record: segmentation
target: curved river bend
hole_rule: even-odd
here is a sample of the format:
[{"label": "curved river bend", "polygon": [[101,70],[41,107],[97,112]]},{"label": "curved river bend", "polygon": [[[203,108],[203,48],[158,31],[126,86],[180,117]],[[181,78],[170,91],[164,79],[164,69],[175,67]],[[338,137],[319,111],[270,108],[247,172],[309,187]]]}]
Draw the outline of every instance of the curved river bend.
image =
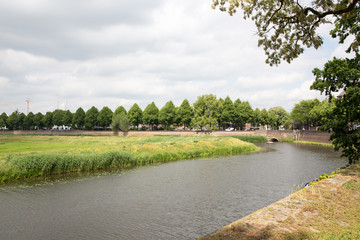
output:
[{"label": "curved river bend", "polygon": [[331,148],[285,143],[260,145],[268,149],[255,154],[205,159],[186,160],[153,166],[142,167],[121,173],[106,174],[98,176],[86,176],[68,181],[56,181],[45,184],[20,185],[4,186],[0,188],[0,239],[171,239],[194,239],[207,234],[246,215],[289,195],[297,185],[308,182],[321,174],[330,172],[346,165],[345,159],[340,159],[339,154],[335,154]]}]

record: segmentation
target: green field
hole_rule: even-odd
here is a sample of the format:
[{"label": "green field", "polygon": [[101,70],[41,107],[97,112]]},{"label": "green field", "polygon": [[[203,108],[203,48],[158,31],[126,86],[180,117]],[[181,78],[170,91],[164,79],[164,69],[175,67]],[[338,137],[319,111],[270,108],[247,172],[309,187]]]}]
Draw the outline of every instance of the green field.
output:
[{"label": "green field", "polygon": [[159,136],[143,137],[97,136],[66,136],[22,135],[0,135],[0,182],[5,182],[13,180],[54,174],[95,170],[104,169],[123,168],[148,164],[172,161],[176,160],[194,158],[218,155],[226,155],[253,151],[258,150],[256,146],[250,143],[244,142],[238,139],[229,137],[193,136]]}]

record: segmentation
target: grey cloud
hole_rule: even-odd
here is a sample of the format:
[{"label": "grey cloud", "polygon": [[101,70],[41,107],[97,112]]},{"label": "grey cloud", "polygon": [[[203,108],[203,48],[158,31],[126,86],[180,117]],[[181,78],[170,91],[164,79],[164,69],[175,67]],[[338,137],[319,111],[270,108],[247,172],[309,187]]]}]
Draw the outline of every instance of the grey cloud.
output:
[{"label": "grey cloud", "polygon": [[[251,22],[246,22],[239,16],[230,17],[224,13],[211,10],[210,2],[161,0],[155,1],[50,1],[46,0],[28,1],[13,1],[0,2],[0,103],[15,103],[20,111],[26,111],[25,98],[32,98],[32,111],[47,111],[55,109],[59,101],[66,102],[69,109],[74,111],[79,107],[87,109],[94,105],[98,107],[109,106],[114,110],[120,104],[129,109],[135,101],[144,109],[153,100],[159,108],[171,99],[177,106],[186,98],[191,102],[196,101],[197,96],[212,93],[224,99],[228,94],[232,99],[249,100],[253,107],[266,108],[282,105],[289,109],[294,103],[304,97],[313,96],[303,83],[312,79],[311,71],[315,64],[320,67],[330,55],[327,49],[315,51],[308,51],[291,65],[283,64],[277,68],[271,68],[264,64],[265,56],[262,50],[257,47],[257,39]],[[12,106],[5,108],[1,107],[0,111],[11,112],[16,109]]]},{"label": "grey cloud", "polygon": [[[92,39],[83,42],[76,38],[76,33],[83,30],[100,31],[106,27],[122,24],[134,27],[141,25],[145,25],[150,23],[153,10],[159,7],[163,2],[163,0],[149,1],[145,0],[123,1],[108,0],[106,1],[86,1],[88,0],[74,1],[67,0],[65,1],[40,1],[36,2],[26,1],[2,1],[0,4],[0,48],[8,47],[17,50],[26,51],[37,55],[50,56],[60,59],[82,59],[97,56],[103,49],[94,49],[88,48],[87,43],[92,41]],[[121,52],[132,49],[128,47],[118,50]],[[106,49],[105,53],[111,54],[110,49]]]}]

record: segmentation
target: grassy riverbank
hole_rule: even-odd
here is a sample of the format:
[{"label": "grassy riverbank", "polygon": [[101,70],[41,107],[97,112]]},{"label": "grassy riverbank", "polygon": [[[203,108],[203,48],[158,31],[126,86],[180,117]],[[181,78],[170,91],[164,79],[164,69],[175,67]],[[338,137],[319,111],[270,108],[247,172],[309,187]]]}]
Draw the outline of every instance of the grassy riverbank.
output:
[{"label": "grassy riverbank", "polygon": [[333,147],[333,144],[331,143],[314,142],[306,141],[297,141],[293,139],[281,139],[280,142],[289,142],[291,143],[306,144],[320,146],[329,147]]},{"label": "grassy riverbank", "polygon": [[265,136],[249,135],[234,135],[231,137],[236,138],[243,141],[254,143],[264,143],[268,142],[268,140]]},{"label": "grassy riverbank", "polygon": [[322,180],[311,186],[301,190],[281,200],[243,218],[231,224],[208,236],[200,239],[244,239],[249,240],[266,239],[281,240],[279,239],[293,240],[308,239],[315,240],[319,239],[330,240],[338,240],[343,239],[356,240],[360,238],[360,164],[355,164],[345,169],[330,178]]},{"label": "grassy riverbank", "polygon": [[0,135],[0,182],[5,182],[13,180],[55,174],[59,174],[73,172],[90,171],[104,169],[118,169],[142,165],[172,161],[176,160],[211,156],[218,155],[227,155],[254,151],[258,148],[253,144],[229,137],[193,136],[195,137],[174,136],[130,137],[106,136],[50,136],[28,135]]}]

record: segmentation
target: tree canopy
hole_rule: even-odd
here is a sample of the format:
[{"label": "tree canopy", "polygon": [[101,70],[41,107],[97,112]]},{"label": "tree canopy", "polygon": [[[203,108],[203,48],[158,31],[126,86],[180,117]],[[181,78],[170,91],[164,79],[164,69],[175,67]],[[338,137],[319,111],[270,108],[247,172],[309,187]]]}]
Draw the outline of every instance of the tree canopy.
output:
[{"label": "tree canopy", "polygon": [[53,113],[51,112],[46,112],[46,113],[43,119],[43,124],[46,126],[44,127],[51,128],[53,125]]},{"label": "tree canopy", "polygon": [[94,129],[97,125],[97,118],[99,113],[98,109],[94,106],[88,110],[86,111],[85,118],[85,128],[88,129]]},{"label": "tree canopy", "polygon": [[8,118],[7,114],[4,112],[0,115],[0,128],[6,127],[6,122]]},{"label": "tree canopy", "polygon": [[234,103],[234,111],[235,109],[234,118],[234,122],[237,126],[239,128],[242,130],[243,129],[245,124],[251,122],[253,114],[253,110],[251,107],[250,103],[246,101],[242,102],[240,99],[236,99]]},{"label": "tree canopy", "polygon": [[190,105],[187,99],[184,99],[180,106],[180,107],[177,108],[176,115],[179,124],[183,124],[185,129],[185,127],[190,127],[191,122],[194,115],[194,111],[192,107]]},{"label": "tree canopy", "polygon": [[274,127],[272,128],[279,129],[280,126],[285,124],[286,121],[289,117],[289,113],[282,107],[274,107],[269,109],[268,113],[270,121],[270,125]]},{"label": "tree canopy", "polygon": [[114,115],[120,115],[123,111],[123,113],[127,114],[127,113],[126,109],[122,106],[120,106],[114,111]]},{"label": "tree canopy", "polygon": [[[335,101],[335,106],[331,114],[332,121],[329,122],[329,126],[333,131],[331,138],[336,150],[342,149],[344,155],[349,159],[349,163],[360,162],[360,78],[360,55],[356,53],[356,57],[352,59],[339,59],[335,58],[325,64],[324,69],[322,70],[316,68],[313,72],[316,78],[311,88],[317,90],[330,96],[330,100]],[[342,97],[335,99],[331,99],[332,94],[341,90],[345,91]]]},{"label": "tree canopy", "polygon": [[[113,114],[112,110],[109,107],[105,106],[100,111],[97,117],[97,124],[105,129],[110,126],[111,122],[112,122]],[[125,112],[124,114],[126,114]]]},{"label": "tree canopy", "polygon": [[80,106],[76,111],[73,116],[72,123],[74,127],[81,129],[84,127],[85,123],[85,112]]},{"label": "tree canopy", "polygon": [[34,119],[35,115],[31,112],[29,112],[24,119],[23,125],[23,129],[26,130],[32,130],[33,128],[34,123]]},{"label": "tree canopy", "polygon": [[66,110],[65,112],[64,110],[63,119],[63,124],[66,126],[71,126],[72,122],[73,114],[69,111],[71,110]]},{"label": "tree canopy", "polygon": [[245,19],[249,18],[253,20],[257,28],[257,34],[259,38],[258,43],[264,50],[268,58],[265,61],[271,65],[277,65],[283,60],[290,62],[304,52],[304,47],[313,47],[316,49],[323,44],[323,40],[317,30],[320,25],[327,23],[333,23],[335,27],[330,34],[334,37],[337,37],[342,44],[349,35],[354,35],[355,37],[348,49],[349,51],[357,49],[360,43],[359,30],[360,23],[359,8],[359,0],[329,0],[325,1],[321,0],[310,1],[280,0],[275,1],[269,0],[250,1],[242,0],[212,0],[214,9],[218,7],[222,11],[226,11],[231,15],[235,14],[238,8],[241,8]]},{"label": "tree canopy", "polygon": [[34,125],[35,128],[38,129],[42,129],[44,125],[43,121],[44,117],[44,115],[42,113],[38,112],[34,117],[33,121]]},{"label": "tree canopy", "polygon": [[294,108],[293,108],[291,113],[291,117],[294,121],[298,121],[299,122],[304,126],[301,127],[305,128],[305,123],[306,125],[306,129],[308,129],[309,131],[310,126],[311,125],[309,125],[312,119],[311,117],[310,119],[310,113],[313,108],[319,104],[320,104],[320,101],[317,99],[313,99],[315,100],[304,100],[300,101],[300,103],[295,104]]},{"label": "tree canopy", "polygon": [[141,109],[138,105],[139,104],[134,103],[134,104],[129,110],[128,115],[127,113],[129,122],[137,128],[140,123],[142,123],[143,115],[143,113]]},{"label": "tree canopy", "polygon": [[222,105],[222,110],[220,116],[220,120],[222,124],[224,124],[233,122],[234,118],[235,111],[233,102],[232,101],[229,96],[227,96],[224,101]]},{"label": "tree canopy", "polygon": [[196,102],[194,104],[194,114],[193,125],[197,126],[201,128],[204,127],[208,130],[212,130],[215,128],[219,114],[219,103],[215,95],[211,94],[207,94],[209,95],[203,95],[198,97]]},{"label": "tree canopy", "polygon": [[175,106],[172,101],[168,101],[164,106],[159,112],[159,122],[164,125],[166,130],[168,130],[170,126],[170,125],[174,123],[176,111],[175,110]]},{"label": "tree canopy", "polygon": [[152,102],[146,107],[143,113],[143,122],[152,126],[153,127],[159,123],[159,110],[155,104],[156,103]]},{"label": "tree canopy", "polygon": [[64,115],[64,111],[59,109],[55,110],[54,112],[52,121],[54,125],[59,126],[64,125],[63,119]]}]

